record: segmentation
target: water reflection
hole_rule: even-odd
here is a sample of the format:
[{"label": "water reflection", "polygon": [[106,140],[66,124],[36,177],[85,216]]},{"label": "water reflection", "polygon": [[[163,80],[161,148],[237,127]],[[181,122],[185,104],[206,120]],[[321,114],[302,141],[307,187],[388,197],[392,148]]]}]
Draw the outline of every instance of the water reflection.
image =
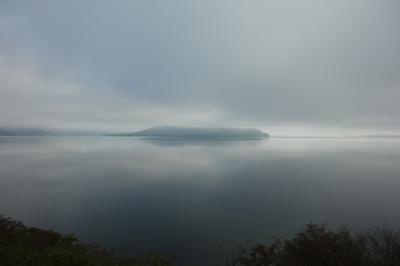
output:
[{"label": "water reflection", "polygon": [[[268,141],[268,139],[210,139],[200,139],[202,138],[194,139],[185,139],[163,138],[157,138],[145,137],[136,139],[153,145],[162,147],[165,146],[177,147],[182,146],[237,146],[237,145],[241,146],[245,145],[250,146],[260,145],[263,142]],[[129,140],[129,137],[124,138]]]},{"label": "water reflection", "polygon": [[264,141],[212,142],[186,142],[117,138],[0,138],[0,212],[22,220],[27,224],[50,228],[64,232],[75,232],[81,239],[106,245],[127,248],[133,253],[141,253],[147,249],[169,251],[179,254],[184,262],[195,262],[200,265],[223,263],[224,258],[233,245],[266,240],[272,235],[287,236],[303,228],[307,222],[341,224],[347,224],[359,230],[382,224],[394,225],[400,224],[399,200],[400,178],[400,140],[271,139]]}]

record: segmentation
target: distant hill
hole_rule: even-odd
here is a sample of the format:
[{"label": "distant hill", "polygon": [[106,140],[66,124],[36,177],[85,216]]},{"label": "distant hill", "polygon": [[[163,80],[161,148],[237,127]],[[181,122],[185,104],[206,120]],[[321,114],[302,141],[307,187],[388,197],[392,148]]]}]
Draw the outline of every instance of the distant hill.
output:
[{"label": "distant hill", "polygon": [[0,130],[0,136],[14,136],[17,135],[13,132],[4,130]]},{"label": "distant hill", "polygon": [[66,130],[50,129],[28,128],[22,128],[4,127],[0,127],[0,136],[26,136],[26,137],[30,136],[34,137],[49,136],[97,136],[105,135],[103,133],[96,131],[72,130]]},{"label": "distant hill", "polygon": [[244,129],[238,128],[201,127],[185,127],[163,126],[158,127],[154,127],[140,131],[136,132],[116,134],[112,134],[107,136],[115,136],[138,137],[144,137],[167,138],[197,139],[257,139],[266,138],[270,135],[254,128],[248,128]]}]

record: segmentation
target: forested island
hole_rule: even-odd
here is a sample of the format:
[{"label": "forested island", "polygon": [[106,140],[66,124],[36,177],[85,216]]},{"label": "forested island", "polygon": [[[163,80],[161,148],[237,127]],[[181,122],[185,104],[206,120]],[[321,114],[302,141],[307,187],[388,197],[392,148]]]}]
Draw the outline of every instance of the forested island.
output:
[{"label": "forested island", "polygon": [[164,126],[158,126],[135,132],[112,134],[106,136],[142,137],[163,138],[191,139],[259,139],[268,138],[269,134],[265,133],[260,130],[253,128],[233,128],[211,127],[186,127]]}]

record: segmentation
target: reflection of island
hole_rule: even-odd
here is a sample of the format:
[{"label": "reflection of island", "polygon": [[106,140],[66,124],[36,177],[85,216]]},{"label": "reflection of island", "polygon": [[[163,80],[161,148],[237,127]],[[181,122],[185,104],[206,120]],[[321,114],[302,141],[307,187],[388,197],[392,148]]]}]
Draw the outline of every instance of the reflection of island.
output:
[{"label": "reflection of island", "polygon": [[220,138],[220,139],[190,138],[172,138],[150,137],[138,137],[136,138],[144,143],[160,147],[177,147],[190,146],[211,147],[209,146],[216,147],[230,147],[235,146],[235,147],[243,145],[247,147],[253,146],[253,147],[258,145],[262,143],[263,139],[258,138],[250,139],[224,139]]},{"label": "reflection of island", "polygon": [[181,127],[163,126],[158,127],[154,127],[136,132],[107,135],[110,136],[141,137],[157,138],[180,139],[208,139],[212,140],[239,139],[261,139],[269,137],[269,135],[257,129],[251,128],[241,129],[235,128],[231,128],[203,127],[205,128],[197,127]]}]

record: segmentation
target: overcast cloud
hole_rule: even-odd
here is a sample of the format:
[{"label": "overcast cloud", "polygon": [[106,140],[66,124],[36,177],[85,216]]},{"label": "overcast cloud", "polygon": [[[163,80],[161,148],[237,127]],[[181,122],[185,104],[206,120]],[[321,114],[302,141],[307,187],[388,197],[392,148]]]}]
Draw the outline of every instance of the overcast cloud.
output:
[{"label": "overcast cloud", "polygon": [[400,2],[396,0],[275,0],[203,0],[199,1],[177,0],[108,1],[104,0],[38,0],[32,1],[0,0],[0,125],[109,130],[133,130],[155,125],[226,126],[251,126],[282,133],[310,128],[345,130],[398,131],[400,127]]}]

